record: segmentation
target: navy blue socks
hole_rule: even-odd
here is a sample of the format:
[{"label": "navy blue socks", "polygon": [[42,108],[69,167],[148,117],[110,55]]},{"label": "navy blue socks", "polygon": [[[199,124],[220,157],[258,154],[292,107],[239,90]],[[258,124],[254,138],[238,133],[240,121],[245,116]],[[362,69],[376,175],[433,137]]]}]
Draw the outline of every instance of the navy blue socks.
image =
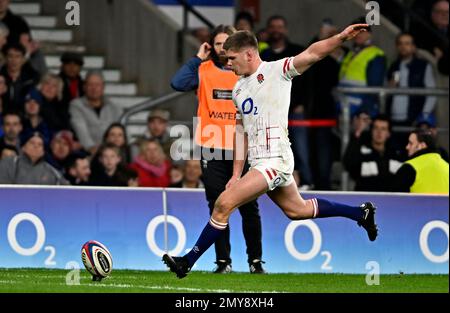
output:
[{"label": "navy blue socks", "polygon": [[335,202],[333,202],[323,199],[315,198],[311,200],[313,204],[314,212],[314,218],[319,218],[334,217],[338,216],[342,217],[346,217],[356,221],[360,221],[363,217],[363,212],[359,206],[355,207]]},{"label": "navy blue socks", "polygon": [[215,243],[215,242],[222,232],[224,230],[225,230],[228,224],[226,223],[222,223],[216,222],[212,217],[208,223],[204,228],[197,241],[193,248],[184,256],[188,259],[189,267],[192,267],[199,258],[211,245]]}]

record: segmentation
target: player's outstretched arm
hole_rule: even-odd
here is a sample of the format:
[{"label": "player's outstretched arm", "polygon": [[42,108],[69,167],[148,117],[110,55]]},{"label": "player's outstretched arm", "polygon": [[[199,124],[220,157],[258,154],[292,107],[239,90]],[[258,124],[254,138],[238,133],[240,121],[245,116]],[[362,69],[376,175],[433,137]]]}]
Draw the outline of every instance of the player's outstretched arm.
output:
[{"label": "player's outstretched arm", "polygon": [[368,24],[354,24],[349,26],[344,30],[340,33],[334,36],[324,40],[319,41],[309,46],[306,50],[294,57],[293,64],[296,69],[299,73],[302,73],[315,63],[327,56],[344,42],[352,39],[361,32],[367,31]]}]

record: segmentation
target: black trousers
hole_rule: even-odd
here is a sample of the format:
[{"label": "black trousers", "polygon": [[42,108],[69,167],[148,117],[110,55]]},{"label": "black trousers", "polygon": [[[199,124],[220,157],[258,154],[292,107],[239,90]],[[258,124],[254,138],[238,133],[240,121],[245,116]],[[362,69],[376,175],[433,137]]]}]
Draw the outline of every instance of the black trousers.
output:
[{"label": "black trousers", "polygon": [[[233,160],[207,160],[202,159],[202,165],[203,181],[205,186],[206,196],[211,215],[213,211],[215,202],[219,196],[225,189],[225,187],[232,175],[233,167]],[[262,255],[262,240],[261,221],[259,213],[258,202],[254,200],[238,208],[242,218],[242,228],[247,247],[246,251],[249,263],[255,259],[261,259]],[[230,253],[231,249],[230,240],[230,229],[228,225],[225,230],[215,243],[216,260],[224,260],[231,263]],[[244,169],[243,174],[247,172],[249,168],[248,162]]]}]

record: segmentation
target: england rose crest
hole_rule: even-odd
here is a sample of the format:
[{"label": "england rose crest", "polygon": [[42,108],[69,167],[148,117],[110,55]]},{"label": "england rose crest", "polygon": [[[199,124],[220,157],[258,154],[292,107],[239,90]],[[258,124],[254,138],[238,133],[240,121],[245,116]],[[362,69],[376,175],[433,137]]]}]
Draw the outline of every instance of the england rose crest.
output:
[{"label": "england rose crest", "polygon": [[262,74],[258,74],[257,77],[258,83],[260,83],[261,84],[264,80],[264,75]]}]

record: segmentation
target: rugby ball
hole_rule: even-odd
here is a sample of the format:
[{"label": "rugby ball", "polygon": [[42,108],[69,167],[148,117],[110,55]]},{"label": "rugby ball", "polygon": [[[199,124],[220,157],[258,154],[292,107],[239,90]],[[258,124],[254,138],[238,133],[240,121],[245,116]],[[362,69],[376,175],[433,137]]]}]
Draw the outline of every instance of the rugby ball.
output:
[{"label": "rugby ball", "polygon": [[103,244],[99,242],[94,240],[90,240],[83,245],[81,251],[81,255],[82,261],[85,267],[93,276],[94,280],[104,278],[111,274],[112,268],[112,257],[108,249]]}]

